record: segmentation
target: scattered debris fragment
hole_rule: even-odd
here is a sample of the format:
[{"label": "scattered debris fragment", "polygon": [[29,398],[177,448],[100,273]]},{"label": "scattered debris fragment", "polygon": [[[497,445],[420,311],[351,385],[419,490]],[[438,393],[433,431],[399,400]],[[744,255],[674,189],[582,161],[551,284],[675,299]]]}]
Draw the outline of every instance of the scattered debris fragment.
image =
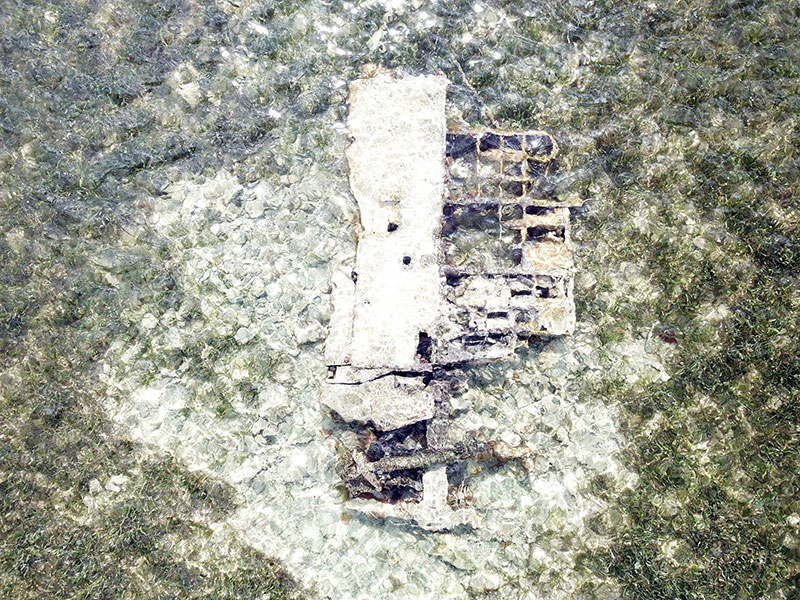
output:
[{"label": "scattered debris fragment", "polygon": [[409,76],[382,69],[374,71],[351,84],[348,126],[352,141],[347,153],[352,191],[360,210],[361,223],[355,264],[347,264],[332,275],[334,311],[326,349],[330,386],[323,403],[360,432],[341,442],[341,457],[337,469],[349,492],[348,508],[373,516],[406,519],[425,529],[439,530],[479,523],[479,515],[470,507],[464,481],[450,485],[447,468],[465,461],[500,461],[529,458],[530,449],[474,439],[449,439],[450,398],[459,384],[459,364],[506,359],[531,338],[571,334],[575,323],[568,203],[547,194],[546,178],[554,172],[559,146],[547,132],[486,129],[447,133],[444,108],[448,81],[441,76]]}]

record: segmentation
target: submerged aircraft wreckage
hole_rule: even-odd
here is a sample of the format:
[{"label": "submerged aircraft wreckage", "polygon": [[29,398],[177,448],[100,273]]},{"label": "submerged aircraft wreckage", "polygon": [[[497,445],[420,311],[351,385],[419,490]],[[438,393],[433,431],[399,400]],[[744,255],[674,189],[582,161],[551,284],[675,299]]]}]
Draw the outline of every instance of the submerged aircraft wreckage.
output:
[{"label": "submerged aircraft wreckage", "polygon": [[460,369],[471,363],[508,359],[527,340],[570,334],[575,324],[569,207],[578,203],[547,196],[540,190],[560,150],[548,132],[486,129],[447,131],[445,114],[446,78],[439,76],[412,76],[375,68],[371,74],[351,83],[348,124],[351,143],[347,151],[351,189],[359,208],[361,225],[354,264],[346,265],[332,275],[333,314],[326,349],[329,376],[323,403],[342,419],[337,469],[348,489],[347,508],[375,517],[407,519],[423,529],[440,530],[464,525],[477,526],[481,518],[466,500],[463,486],[447,478],[464,461],[527,459],[530,449],[476,439],[450,439],[451,396],[461,387]]}]

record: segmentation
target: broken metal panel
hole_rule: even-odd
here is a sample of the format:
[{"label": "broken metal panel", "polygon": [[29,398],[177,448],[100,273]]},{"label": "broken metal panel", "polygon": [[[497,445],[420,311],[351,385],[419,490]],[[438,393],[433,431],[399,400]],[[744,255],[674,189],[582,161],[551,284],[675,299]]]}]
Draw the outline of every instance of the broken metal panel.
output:
[{"label": "broken metal panel", "polygon": [[347,151],[351,188],[359,207],[363,231],[359,238],[354,278],[356,282],[351,360],[354,365],[399,370],[421,369],[420,358],[417,353],[420,332],[431,331],[440,315],[439,270],[440,255],[439,224],[443,201],[445,172],[442,156],[444,152],[446,78],[433,76],[401,77],[385,70],[372,77],[352,83],[348,127],[353,141]]},{"label": "broken metal panel", "polygon": [[430,364],[424,364],[417,351],[420,341],[420,333],[432,330],[441,314],[438,260],[433,255],[424,253],[420,244],[404,243],[400,239],[385,240],[375,236],[360,238],[356,266],[357,279],[355,302],[351,363],[363,367],[397,370],[430,370]]},{"label": "broken metal panel", "polygon": [[331,294],[332,314],[328,329],[328,334],[325,346],[325,358],[326,364],[333,366],[350,364],[353,332],[353,314],[355,303],[355,284],[352,277],[352,266],[345,265],[331,270]]},{"label": "broken metal panel", "polygon": [[430,387],[424,383],[422,377],[405,377],[390,374],[377,379],[361,383],[332,385],[327,390],[326,404],[345,420],[362,422],[371,421],[381,431],[393,430],[414,423],[433,418],[435,410],[435,396]]}]

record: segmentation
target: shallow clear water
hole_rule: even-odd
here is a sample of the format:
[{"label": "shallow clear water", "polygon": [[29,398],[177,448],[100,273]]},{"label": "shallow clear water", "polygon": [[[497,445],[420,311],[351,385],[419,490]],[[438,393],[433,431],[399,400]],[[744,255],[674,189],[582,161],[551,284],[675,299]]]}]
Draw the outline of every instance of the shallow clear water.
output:
[{"label": "shallow clear water", "polygon": [[[558,3],[196,3],[174,2],[6,3],[0,40],[0,135],[3,290],[0,306],[3,381],[0,497],[8,517],[0,527],[0,587],[8,598],[68,594],[104,595],[281,597],[291,577],[308,597],[668,597],[778,597],[790,593],[798,573],[798,206],[798,5],[792,2]],[[542,455],[533,474],[506,467],[473,477],[473,503],[485,516],[479,530],[438,535],[343,514],[320,400],[330,267],[352,255],[358,214],[349,193],[344,155],[347,85],[367,62],[449,77],[448,118],[452,125],[546,128],[563,148],[553,191],[587,198],[573,214],[579,326],[575,336],[521,352],[518,362],[473,369],[456,426],[531,444]]]}]

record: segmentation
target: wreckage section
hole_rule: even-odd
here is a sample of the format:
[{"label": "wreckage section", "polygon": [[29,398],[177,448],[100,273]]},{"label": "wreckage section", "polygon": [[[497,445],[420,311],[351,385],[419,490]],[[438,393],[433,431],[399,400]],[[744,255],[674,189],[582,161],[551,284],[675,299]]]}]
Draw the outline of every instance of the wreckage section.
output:
[{"label": "wreckage section", "polygon": [[554,169],[559,147],[549,134],[539,131],[514,132],[483,129],[471,132],[451,132],[446,135],[447,196],[443,211],[442,238],[446,284],[444,295],[451,316],[442,329],[437,362],[444,363],[500,359],[511,355],[517,346],[533,336],[547,337],[571,334],[575,321],[572,277],[574,267],[570,247],[569,208],[562,202],[541,192],[546,177]]},{"label": "wreckage section", "polygon": [[450,201],[467,201],[476,197],[501,198],[518,198],[527,197],[538,198],[539,202],[543,200],[540,187],[559,153],[559,146],[548,133],[540,131],[519,132],[483,129],[470,132],[449,132],[446,137],[446,150],[449,175]]},{"label": "wreckage section", "polygon": [[466,132],[445,132],[445,78],[432,76],[402,76],[383,69],[351,84],[348,126],[352,142],[347,151],[352,191],[360,210],[361,221],[355,263],[343,265],[332,277],[334,311],[326,351],[329,375],[324,403],[346,423],[341,426],[339,472],[349,492],[348,508],[376,516],[408,519],[426,529],[445,529],[463,525],[477,526],[479,517],[448,479],[448,468],[465,461],[500,461],[527,456],[527,449],[470,439],[455,439],[449,428],[450,398],[459,386],[457,366],[471,362],[504,359],[531,337],[565,335],[574,328],[568,206],[540,193],[541,181],[553,169],[559,147],[549,134],[538,131],[513,132],[485,129]]},{"label": "wreckage section", "polygon": [[359,208],[361,225],[355,263],[345,265],[333,275],[333,314],[325,357],[330,368],[329,389],[324,402],[346,420],[374,424],[380,431],[392,430],[434,417],[437,400],[429,385],[431,371],[430,336],[442,316],[441,275],[440,217],[444,201],[445,167],[442,159],[445,149],[445,99],[447,80],[436,76],[400,77],[387,70],[351,83],[348,127],[352,141],[347,151],[351,188]]},{"label": "wreckage section", "polygon": [[359,208],[361,226],[355,264],[349,275],[353,288],[348,294],[353,296],[353,304],[345,319],[352,324],[348,338],[343,340],[333,364],[347,363],[360,368],[418,371],[424,368],[418,349],[420,332],[431,331],[440,316],[439,268],[440,262],[439,223],[443,205],[445,168],[442,159],[445,141],[444,107],[447,82],[442,77],[397,77],[384,73],[371,78],[356,81],[351,85],[348,127],[352,141],[347,151],[351,189]]}]

